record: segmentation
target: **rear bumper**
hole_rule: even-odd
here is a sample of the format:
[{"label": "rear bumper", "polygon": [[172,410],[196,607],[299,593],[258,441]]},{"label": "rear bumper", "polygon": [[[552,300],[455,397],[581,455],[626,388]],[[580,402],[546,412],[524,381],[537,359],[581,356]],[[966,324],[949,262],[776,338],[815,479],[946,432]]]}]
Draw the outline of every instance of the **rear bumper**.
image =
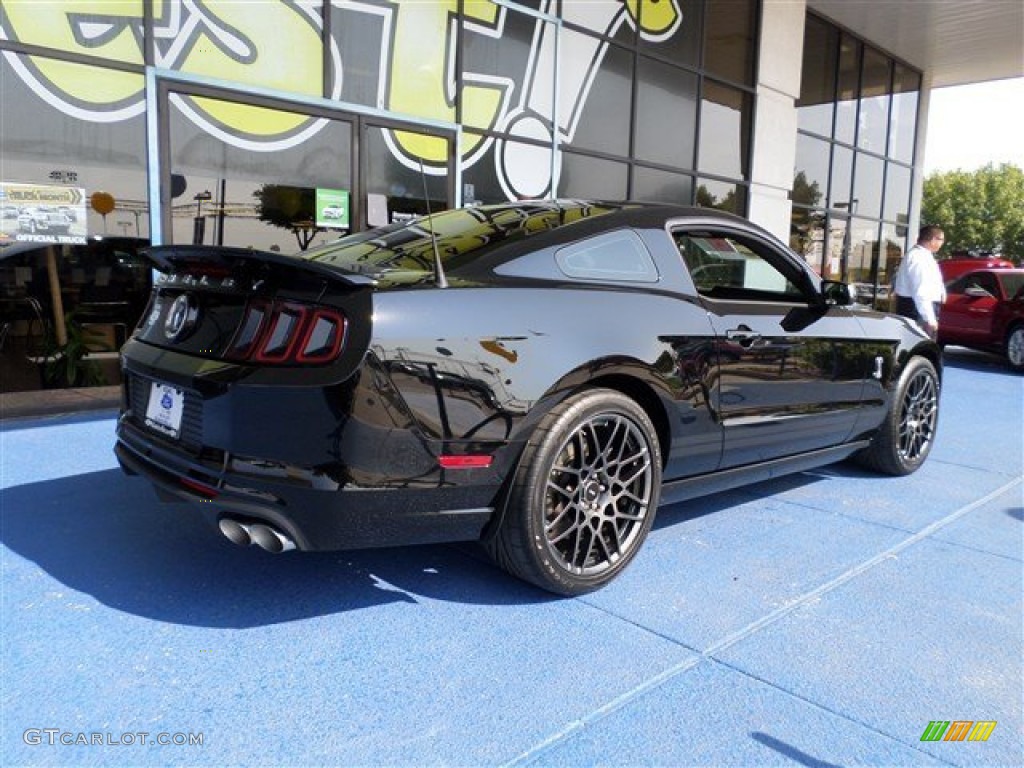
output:
[{"label": "rear bumper", "polygon": [[225,516],[269,523],[289,536],[299,550],[316,551],[477,540],[494,513],[490,504],[499,489],[492,484],[477,485],[373,488],[339,483],[316,469],[236,459],[226,452],[211,451],[209,456],[185,454],[164,440],[139,428],[122,414],[117,427],[116,456],[124,471],[149,479],[164,500],[190,502],[213,527]]}]

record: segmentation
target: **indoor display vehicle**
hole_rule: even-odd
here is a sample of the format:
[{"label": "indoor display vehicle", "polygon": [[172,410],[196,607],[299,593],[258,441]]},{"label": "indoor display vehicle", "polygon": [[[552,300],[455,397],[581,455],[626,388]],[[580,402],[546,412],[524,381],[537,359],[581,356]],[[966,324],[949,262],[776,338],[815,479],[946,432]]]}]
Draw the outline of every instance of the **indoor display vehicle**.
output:
[{"label": "indoor display vehicle", "polygon": [[535,201],[453,210],[345,237],[296,257],[225,247],[169,246],[150,249],[161,274],[143,319],[123,349],[123,397],[115,451],[126,472],[147,477],[165,500],[187,500],[232,542],[276,552],[478,540],[505,570],[550,591],[569,596],[597,589],[619,574],[637,554],[661,505],[855,457],[884,474],[907,475],[923,464],[933,444],[939,412],[941,350],[912,321],[853,305],[847,285],[823,280],[776,238],[743,219],[710,209],[580,201]]},{"label": "indoor display vehicle", "polygon": [[67,233],[73,221],[67,213],[57,207],[41,206],[37,207],[26,207],[21,209],[17,217],[19,231],[33,234],[38,232],[49,233]]},{"label": "indoor display vehicle", "polygon": [[1003,355],[1012,369],[1024,372],[1024,269],[999,268],[970,272],[946,284],[947,296],[941,310],[938,337],[939,344],[957,345]]}]

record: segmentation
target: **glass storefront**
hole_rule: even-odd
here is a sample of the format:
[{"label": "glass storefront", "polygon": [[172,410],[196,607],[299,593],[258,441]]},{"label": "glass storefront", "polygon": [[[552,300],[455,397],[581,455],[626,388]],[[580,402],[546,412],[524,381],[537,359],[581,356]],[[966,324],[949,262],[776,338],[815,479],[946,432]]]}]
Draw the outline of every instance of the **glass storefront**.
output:
[{"label": "glass storefront", "polygon": [[805,30],[802,86],[798,104],[798,131],[790,243],[820,275],[853,283],[860,301],[887,307],[889,282],[907,244],[918,106],[922,76],[900,62],[820,18],[808,14]]},{"label": "glass storefront", "polygon": [[[379,126],[365,138],[344,136],[337,114],[312,114],[301,106],[326,101],[343,110],[461,127],[456,148],[458,170],[467,182],[452,195],[429,193],[441,205],[560,195],[595,195],[583,184],[604,168],[615,170],[599,191],[683,203],[705,203],[699,187],[734,186],[727,208],[745,213],[754,94],[758,3],[754,0],[666,0],[654,4],[599,0],[577,3],[534,0],[523,2],[344,3],[316,2],[270,4],[254,15],[240,2],[111,4],[100,0],[53,0],[43,8],[30,0],[8,0],[0,16],[7,121],[20,121],[4,131],[4,182],[66,184],[80,168],[64,176],[23,164],[46,150],[61,159],[90,160],[120,176],[102,182],[115,201],[109,218],[88,209],[87,232],[101,235],[104,225],[147,239],[148,195],[145,111],[153,104],[146,72],[176,73],[231,90],[231,96],[174,94],[156,142],[170,142],[170,169],[161,198],[174,205],[173,224],[159,236],[166,241],[266,246],[272,237],[257,236],[243,221],[258,221],[256,187],[266,184],[345,190],[351,194],[352,230],[378,222],[364,214],[381,209],[378,194],[407,200],[388,209],[417,209],[407,170],[428,177],[428,186],[448,174],[447,142]],[[264,94],[289,93],[300,99],[297,109],[265,108],[243,102],[247,87]],[[32,124],[45,127],[33,146],[21,137]],[[371,160],[375,190],[361,169],[365,153]],[[129,164],[136,174],[124,192],[123,169]],[[19,53],[30,46],[33,53],[51,49],[52,57]],[[661,175],[674,182],[648,183]],[[89,194],[102,186],[90,179]]]},{"label": "glass storefront", "polygon": [[[227,244],[287,252],[303,250],[348,230],[349,216],[347,194],[353,187],[351,155],[353,125],[341,120],[326,120],[314,136],[295,146],[273,152],[253,152],[234,146],[222,137],[205,132],[179,110],[170,110],[169,141],[173,185],[170,242],[215,245]],[[305,117],[291,112],[265,110],[252,113],[253,117],[299,124]],[[336,191],[345,204],[336,217],[324,218],[325,190]],[[208,109],[218,109],[224,102],[208,99],[204,102]],[[322,204],[317,206],[318,191]]]},{"label": "glass storefront", "polygon": [[[526,0],[522,2],[286,2],[261,4],[259,13],[231,0],[112,3],[107,0],[6,0],[0,8],[0,74],[5,108],[0,114],[0,211],[0,294],[7,299],[35,298],[32,328],[51,338],[65,315],[78,312],[90,293],[149,290],[136,252],[154,240],[164,243],[241,246],[296,252],[343,233],[450,206],[549,196],[628,198],[711,206],[745,215],[749,196],[759,3],[755,0],[661,0],[654,2]],[[117,320],[117,341],[134,324],[138,301],[132,297]],[[27,323],[4,321],[6,350],[26,333]],[[113,256],[94,256],[102,238],[120,243]],[[49,263],[60,287],[50,290]]]},{"label": "glass storefront", "polygon": [[[0,170],[0,362],[2,391],[37,388],[48,384],[46,358],[59,342],[67,343],[68,327],[81,330],[90,349],[113,350],[124,341],[144,309],[150,288],[150,270],[138,252],[149,243],[145,133],[143,113],[130,108],[131,95],[144,90],[143,75],[43,57],[9,53],[0,59],[0,90],[4,106],[0,111]],[[64,92],[51,93],[43,100],[34,88],[41,78],[59,84],[70,91],[89,83],[106,83],[87,98],[70,101]],[[108,106],[119,116],[107,123],[93,118]],[[116,377],[116,360],[110,360],[111,378]]]}]

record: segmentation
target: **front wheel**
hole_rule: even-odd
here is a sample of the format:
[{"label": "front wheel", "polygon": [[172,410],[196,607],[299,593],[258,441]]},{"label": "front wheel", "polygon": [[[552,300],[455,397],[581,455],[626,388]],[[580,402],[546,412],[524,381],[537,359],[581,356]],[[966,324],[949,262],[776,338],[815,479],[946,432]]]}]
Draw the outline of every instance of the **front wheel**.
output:
[{"label": "front wheel", "polygon": [[1016,371],[1024,371],[1024,325],[1017,325],[1009,331],[1005,345],[1005,354],[1010,368]]},{"label": "front wheel", "polygon": [[939,411],[939,380],[934,365],[924,357],[913,357],[907,364],[901,375],[888,413],[871,444],[858,455],[861,462],[877,471],[896,476],[908,475],[917,470],[925,461],[934,443]]},{"label": "front wheel", "polygon": [[528,442],[510,491],[504,517],[486,547],[497,563],[507,571],[546,590],[568,597],[596,590],[617,576],[637,554],[651,526],[660,495],[661,456],[655,430],[645,411],[637,403],[619,392],[598,388],[571,397],[547,413]]}]

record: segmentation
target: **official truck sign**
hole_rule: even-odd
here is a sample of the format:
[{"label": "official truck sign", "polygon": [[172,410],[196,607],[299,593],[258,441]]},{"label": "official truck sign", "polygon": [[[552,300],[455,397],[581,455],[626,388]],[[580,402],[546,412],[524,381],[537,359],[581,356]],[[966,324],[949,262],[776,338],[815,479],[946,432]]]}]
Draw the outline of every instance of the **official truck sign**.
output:
[{"label": "official truck sign", "polygon": [[4,234],[18,241],[66,244],[84,244],[86,240],[86,197],[84,189],[78,187],[0,182],[0,221]]}]

